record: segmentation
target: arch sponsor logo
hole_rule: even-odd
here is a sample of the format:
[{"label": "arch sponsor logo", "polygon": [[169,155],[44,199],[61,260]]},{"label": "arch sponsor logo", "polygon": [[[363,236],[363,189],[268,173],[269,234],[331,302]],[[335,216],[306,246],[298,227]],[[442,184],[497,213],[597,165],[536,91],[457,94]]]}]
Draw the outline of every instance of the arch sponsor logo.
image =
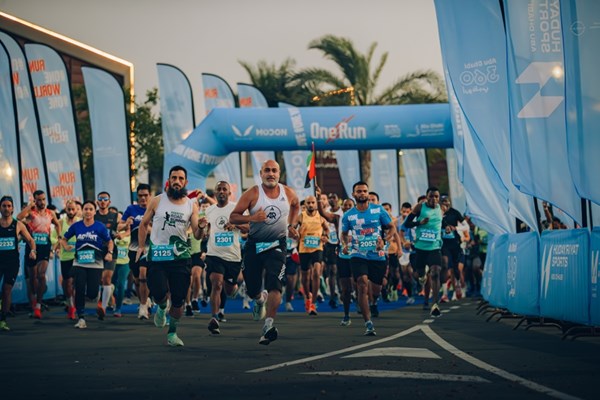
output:
[{"label": "arch sponsor logo", "polygon": [[314,140],[326,140],[326,143],[330,143],[338,139],[357,140],[365,140],[367,137],[367,129],[363,126],[350,126],[349,123],[355,116],[353,115],[343,119],[333,127],[320,125],[317,121],[310,124],[310,137]]},{"label": "arch sponsor logo", "polygon": [[232,129],[235,135],[234,139],[244,139],[246,140],[251,139],[251,134],[254,130],[254,136],[259,137],[283,137],[288,135],[288,128],[254,128],[254,125],[251,125],[246,128],[242,130],[237,125],[231,125]]}]

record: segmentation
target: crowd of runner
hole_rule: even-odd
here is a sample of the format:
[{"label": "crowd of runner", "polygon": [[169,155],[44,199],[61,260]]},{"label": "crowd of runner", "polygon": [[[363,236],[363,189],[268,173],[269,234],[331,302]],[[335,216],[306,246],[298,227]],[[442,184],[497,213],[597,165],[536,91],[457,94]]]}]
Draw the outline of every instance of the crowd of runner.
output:
[{"label": "crowd of runner", "polygon": [[450,199],[431,186],[414,204],[403,203],[398,213],[363,182],[353,184],[352,198],[340,199],[336,193],[327,193],[317,186],[314,194],[300,200],[294,190],[280,183],[280,168],[277,162],[270,160],[263,164],[260,173],[262,183],[246,190],[235,204],[232,200],[229,182],[219,181],[213,190],[187,192],[187,170],[179,166],[171,168],[164,192],[152,198],[150,185],[140,184],[137,188],[137,201],[121,213],[111,205],[109,192],[99,192],[95,201],[68,201],[60,214],[48,204],[45,192],[36,191],[31,202],[15,217],[13,199],[6,195],[0,199],[0,278],[3,282],[0,331],[9,331],[7,317],[11,312],[11,291],[20,269],[19,250],[24,249],[26,279],[32,318],[42,319],[48,262],[53,257],[59,258],[66,317],[79,329],[87,328],[86,301],[95,301],[97,318],[102,321],[108,316],[123,317],[123,307],[137,297],[139,320],[149,319],[154,309],[153,323],[160,328],[168,326],[167,343],[172,346],[184,346],[176,331],[181,317],[192,316],[210,304],[207,328],[213,336],[221,334],[227,298],[241,297],[245,308],[251,308],[255,321],[265,320],[258,343],[267,345],[278,337],[275,319],[281,304],[286,311],[294,311],[292,299],[302,297],[307,316],[317,316],[319,306],[342,310],[341,327],[351,326],[351,303],[364,321],[365,336],[376,336],[374,321],[379,315],[379,303],[402,301],[411,306],[417,297],[432,317],[440,317],[440,304],[466,296],[478,296],[487,248],[488,234],[474,225],[451,205]]}]

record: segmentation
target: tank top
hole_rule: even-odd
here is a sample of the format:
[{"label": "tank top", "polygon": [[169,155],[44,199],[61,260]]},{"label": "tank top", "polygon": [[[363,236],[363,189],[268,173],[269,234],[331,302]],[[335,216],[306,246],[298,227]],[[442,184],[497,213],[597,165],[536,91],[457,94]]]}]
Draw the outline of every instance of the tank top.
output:
[{"label": "tank top", "polygon": [[341,232],[341,223],[343,215],[343,212],[341,208],[339,208],[335,211],[330,211],[333,215],[338,215],[338,223],[337,225],[333,223],[329,223],[329,228],[328,243],[333,245],[337,245],[340,243],[339,236]]},{"label": "tank top", "polygon": [[50,245],[50,238],[52,219],[52,212],[46,208],[41,212],[36,209],[30,212],[29,222],[27,223],[27,227],[33,238],[37,246],[43,245],[48,246]]},{"label": "tank top", "polygon": [[229,217],[236,204],[231,202],[223,207],[216,205],[211,205],[206,211],[206,217],[210,226],[210,233],[207,245],[207,255],[218,257],[226,261],[237,262],[241,261],[240,232],[237,228],[231,231],[223,229],[229,220]]},{"label": "tank top", "polygon": [[299,229],[300,230],[299,251],[301,253],[311,253],[324,249],[321,241],[321,237],[323,233],[322,222],[322,218],[318,212],[313,216],[309,216],[307,212],[303,211],[302,214],[302,223]]},{"label": "tank top", "polygon": [[13,219],[11,223],[7,228],[0,226],[0,257],[2,260],[2,264],[6,263],[8,265],[12,264],[19,263],[19,247],[17,233],[17,221]]},{"label": "tank top", "polygon": [[148,257],[149,261],[156,262],[165,262],[191,259],[190,246],[187,239],[187,230],[189,226],[193,208],[193,200],[187,198],[183,204],[175,204],[171,202],[167,195],[164,193],[159,196],[159,203],[152,220],[152,227],[150,237],[150,249]]},{"label": "tank top", "polygon": [[434,208],[429,208],[426,204],[422,204],[421,211],[418,220],[429,218],[429,220],[427,224],[417,226],[416,231],[415,248],[428,251],[441,249],[442,245],[441,233],[442,219],[442,212],[440,206],[438,205]]},{"label": "tank top", "polygon": [[262,185],[258,185],[259,195],[258,201],[250,211],[250,214],[253,215],[261,209],[266,213],[266,220],[263,222],[250,222],[249,241],[258,242],[273,242],[286,237],[287,231],[288,219],[290,208],[289,202],[286,194],[284,185],[278,183],[279,193],[276,198],[271,198],[267,196],[263,189]]}]

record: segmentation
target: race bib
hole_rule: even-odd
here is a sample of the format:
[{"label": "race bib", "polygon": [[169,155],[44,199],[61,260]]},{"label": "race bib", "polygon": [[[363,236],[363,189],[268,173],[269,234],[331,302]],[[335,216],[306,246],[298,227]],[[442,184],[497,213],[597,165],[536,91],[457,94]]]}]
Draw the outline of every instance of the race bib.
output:
[{"label": "race bib", "polygon": [[449,232],[451,233],[446,233],[444,229],[444,233],[442,234],[442,238],[445,239],[455,239],[455,236],[453,231]]},{"label": "race bib", "polygon": [[427,229],[423,229],[422,231],[421,229],[419,236],[419,240],[424,241],[431,242],[436,241],[437,237],[437,232],[434,230]]},{"label": "race bib", "polygon": [[90,249],[91,250],[81,250],[77,252],[77,262],[80,264],[88,264],[95,263],[96,259],[95,258],[95,251]]},{"label": "race bib", "polygon": [[304,242],[304,247],[313,249],[314,248],[318,248],[320,244],[320,238],[317,236],[305,236],[304,239],[303,244]]},{"label": "race bib", "polygon": [[173,245],[153,245],[151,252],[151,261],[170,261],[174,260]]},{"label": "race bib", "polygon": [[376,251],[378,239],[378,237],[373,235],[369,235],[371,236],[359,236],[358,239],[358,244],[359,252],[364,253],[368,252],[369,251]]},{"label": "race bib", "polygon": [[217,232],[215,235],[215,243],[217,247],[228,247],[233,245],[234,237],[234,233],[230,231],[226,231],[228,232]]},{"label": "race bib", "polygon": [[332,244],[337,244],[339,240],[338,237],[337,232],[335,231],[330,231],[329,234],[329,242]]},{"label": "race bib", "polygon": [[256,253],[257,254],[261,253],[276,247],[279,245],[279,241],[274,241],[272,242],[259,242],[255,243]]},{"label": "race bib", "polygon": [[49,243],[49,236],[48,234],[40,233],[33,233],[33,238],[37,246],[38,245],[48,245]]},{"label": "race bib", "polygon": [[117,257],[120,259],[126,258],[128,254],[128,249],[124,247],[117,247]]},{"label": "race bib", "polygon": [[4,238],[0,238],[0,251],[16,250],[16,241],[14,237],[2,237]]},{"label": "race bib", "polygon": [[291,250],[293,247],[293,241],[292,239],[288,237],[286,240],[286,246],[287,250]]}]

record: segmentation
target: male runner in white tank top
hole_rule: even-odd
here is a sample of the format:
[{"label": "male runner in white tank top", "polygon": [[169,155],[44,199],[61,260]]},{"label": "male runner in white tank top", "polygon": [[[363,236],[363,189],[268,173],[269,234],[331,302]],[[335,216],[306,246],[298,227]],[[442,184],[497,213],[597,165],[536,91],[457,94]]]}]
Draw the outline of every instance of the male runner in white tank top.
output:
[{"label": "male runner in white tank top", "polygon": [[[265,345],[277,339],[278,331],[273,325],[275,315],[281,301],[282,281],[285,275],[286,249],[286,239],[288,234],[294,238],[298,239],[298,233],[295,228],[300,208],[299,201],[293,189],[279,183],[280,173],[279,164],[273,160],[268,160],[262,166],[260,172],[262,183],[248,189],[240,198],[235,208],[231,213],[229,223],[236,225],[249,223],[250,229],[245,249],[243,263],[243,274],[246,282],[248,296],[255,299],[253,314],[255,320],[261,320],[265,315],[265,301],[267,302],[265,323],[259,343]],[[264,290],[261,291],[263,283],[263,270],[265,274]],[[247,209],[251,215],[243,215]]]},{"label": "male runner in white tank top", "polygon": [[154,197],[150,202],[139,226],[139,247],[137,251],[137,260],[145,253],[146,238],[151,221],[152,223],[148,256],[148,285],[151,295],[159,306],[153,320],[155,325],[160,328],[166,325],[167,300],[170,294],[171,303],[169,328],[167,336],[168,344],[172,346],[184,346],[183,342],[177,335],[177,325],[183,313],[183,308],[190,283],[191,275],[191,249],[188,241],[187,230],[191,226],[195,239],[200,239],[202,230],[206,227],[206,220],[203,227],[199,225],[198,212],[198,206],[195,200],[187,198],[187,171],[182,166],[173,166],[169,172],[169,185],[166,192]]}]

